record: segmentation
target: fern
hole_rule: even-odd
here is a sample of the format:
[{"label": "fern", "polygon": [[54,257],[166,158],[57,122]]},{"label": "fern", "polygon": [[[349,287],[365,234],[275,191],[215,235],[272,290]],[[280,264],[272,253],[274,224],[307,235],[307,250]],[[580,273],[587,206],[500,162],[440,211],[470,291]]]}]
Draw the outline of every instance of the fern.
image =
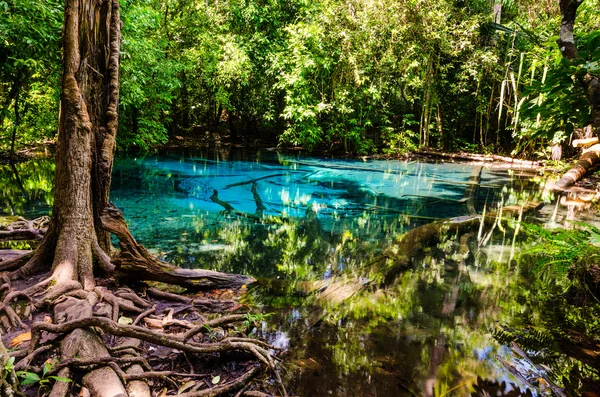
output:
[{"label": "fern", "polygon": [[541,270],[546,274],[565,278],[571,268],[584,267],[600,262],[600,249],[597,245],[600,241],[600,230],[594,226],[579,222],[573,222],[574,229],[569,230],[563,229],[555,229],[551,230],[535,225],[528,224],[523,226],[523,230],[537,242],[522,251],[521,257],[532,257],[537,265],[536,270]]}]

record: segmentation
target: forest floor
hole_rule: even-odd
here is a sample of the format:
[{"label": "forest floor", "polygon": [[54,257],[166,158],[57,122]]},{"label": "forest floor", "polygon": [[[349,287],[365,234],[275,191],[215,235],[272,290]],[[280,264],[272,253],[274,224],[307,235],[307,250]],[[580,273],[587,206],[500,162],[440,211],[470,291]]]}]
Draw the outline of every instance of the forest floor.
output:
[{"label": "forest floor", "polygon": [[[175,393],[190,397],[227,395],[267,396],[264,391],[278,392],[277,376],[263,369],[276,366],[274,359],[282,353],[253,337],[253,330],[260,325],[261,316],[251,314],[250,308],[238,303],[246,288],[206,291],[182,295],[156,288],[147,283],[125,284],[121,280],[97,278],[97,287],[85,298],[80,289],[65,294],[54,301],[54,313],[47,311],[48,304],[37,303],[35,296],[16,296],[43,280],[47,275],[37,276],[3,285],[3,314],[0,318],[2,342],[7,349],[25,396],[33,396],[49,392],[55,393],[62,379],[69,379],[70,393],[57,395],[72,396],[103,395],[94,392],[94,388],[101,388],[102,384],[91,384],[87,377],[107,365],[116,371],[132,396],[161,397]],[[106,350],[101,349],[97,357],[86,357],[80,352],[74,360],[65,355],[65,344],[76,325],[77,317],[71,311],[83,311],[92,310],[92,318],[101,321],[90,325],[96,329]],[[6,305],[11,305],[19,320],[9,316]],[[61,313],[62,305],[70,306],[66,315]],[[238,347],[242,344],[248,344],[247,349]],[[262,352],[257,355],[253,348],[257,348]],[[207,353],[199,352],[206,347]]]},{"label": "forest floor", "polygon": [[[54,282],[53,274],[43,273],[22,277],[23,263],[36,257],[26,251],[0,250],[0,389],[0,395],[7,397],[19,396],[22,387],[25,397],[50,393],[51,397],[83,396],[102,397],[124,396],[126,388],[131,397],[162,397],[174,394],[187,397],[230,395],[243,396],[266,396],[265,390],[287,395],[278,374],[282,351],[255,337],[255,330],[261,327],[264,316],[239,302],[252,278],[200,270],[180,269],[151,257],[126,230],[119,230],[118,225],[125,229],[124,220],[113,214],[103,216],[103,226],[120,237],[120,253],[108,259],[117,266],[111,275],[106,274],[95,279],[95,287],[84,290],[78,282]],[[21,218],[0,228],[0,241],[30,239],[40,241],[47,230],[48,216],[30,221]],[[143,280],[159,279],[186,286],[186,288]]]}]

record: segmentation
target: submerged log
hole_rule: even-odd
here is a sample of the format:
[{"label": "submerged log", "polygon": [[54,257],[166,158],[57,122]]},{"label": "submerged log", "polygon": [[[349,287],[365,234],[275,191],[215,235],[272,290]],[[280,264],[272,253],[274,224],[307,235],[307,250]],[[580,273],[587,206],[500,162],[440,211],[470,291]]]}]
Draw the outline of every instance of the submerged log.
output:
[{"label": "submerged log", "polygon": [[542,204],[538,203],[529,203],[523,206],[506,206],[483,215],[471,215],[453,218],[431,223],[415,228],[400,236],[385,250],[383,258],[385,260],[384,277],[384,284],[391,284],[402,271],[408,268],[423,250],[436,244],[440,243],[445,236],[451,233],[458,233],[467,232],[480,227],[493,225],[501,218],[505,215],[513,214],[514,215],[524,214],[533,211],[538,210]]},{"label": "submerged log", "polygon": [[197,269],[184,269],[160,260],[151,255],[143,246],[138,243],[130,233],[122,213],[111,204],[104,212],[101,221],[104,228],[119,237],[120,253],[112,261],[122,275],[139,280],[153,280],[195,289],[235,288],[253,282],[253,278],[244,275],[230,274],[207,270]]},{"label": "submerged log", "polygon": [[562,192],[583,177],[600,159],[600,144],[597,144],[584,151],[579,161],[556,182],[551,188],[553,191]]},{"label": "submerged log", "polygon": [[480,166],[474,168],[469,178],[467,186],[465,190],[464,199],[466,201],[466,205],[469,212],[472,215],[476,213],[475,204],[475,197],[479,188],[481,179],[481,174],[484,166]]}]

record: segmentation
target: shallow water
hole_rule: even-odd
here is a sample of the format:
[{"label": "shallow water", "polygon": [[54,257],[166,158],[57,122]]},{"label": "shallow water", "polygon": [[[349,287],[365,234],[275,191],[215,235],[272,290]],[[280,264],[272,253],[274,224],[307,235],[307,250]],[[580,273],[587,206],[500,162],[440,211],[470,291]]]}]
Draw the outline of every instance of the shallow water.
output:
[{"label": "shallow water", "polygon": [[[134,236],[158,256],[180,265],[249,274],[260,279],[244,297],[244,302],[272,313],[256,331],[275,345],[289,350],[284,378],[290,394],[348,396],[541,395],[550,393],[544,379],[563,385],[569,371],[580,364],[564,356],[556,365],[543,359],[550,354],[537,348],[527,352],[546,366],[540,369],[514,351],[505,335],[525,327],[535,327],[543,310],[529,291],[529,267],[515,260],[514,222],[507,221],[487,237],[477,228],[445,236],[442,242],[423,250],[412,267],[403,271],[390,286],[379,288],[383,270],[375,265],[394,238],[415,227],[441,219],[466,217],[502,206],[544,200],[529,174],[482,169],[478,186],[470,196],[475,166],[456,164],[407,163],[396,161],[349,161],[290,156],[264,151],[252,154],[231,152],[175,153],[116,160],[110,199],[123,211]],[[2,213],[32,217],[49,213],[51,206],[52,161],[38,161],[2,171]],[[320,300],[311,291],[316,280],[336,281],[342,278],[361,280],[364,290],[340,303]],[[516,369],[530,378],[513,375]],[[216,190],[220,204],[213,198]]]}]

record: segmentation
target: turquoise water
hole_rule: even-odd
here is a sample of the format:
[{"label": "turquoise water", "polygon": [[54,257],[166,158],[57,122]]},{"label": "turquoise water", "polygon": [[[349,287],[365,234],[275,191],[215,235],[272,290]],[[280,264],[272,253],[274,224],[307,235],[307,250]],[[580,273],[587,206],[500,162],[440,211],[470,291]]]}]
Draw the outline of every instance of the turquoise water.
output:
[{"label": "turquoise water", "polygon": [[[307,212],[315,213],[321,233],[333,244],[346,230],[365,241],[377,241],[433,220],[469,215],[465,200],[465,192],[474,167],[460,164],[437,164],[391,161],[347,161],[285,156],[268,151],[242,158],[223,158],[219,153],[206,157],[176,154],[119,159],[115,165],[111,199],[124,212],[134,236],[166,259],[187,266],[210,266],[220,254],[219,268],[226,271],[249,272],[256,276],[272,276],[278,258],[270,258],[261,265],[247,267],[232,259],[228,264],[223,261],[239,242],[232,241],[232,234],[245,232],[252,241],[265,234],[271,226],[252,221],[257,211],[257,202],[252,191],[255,180],[256,191],[264,207],[263,216],[298,222],[307,218]],[[492,209],[502,197],[502,189],[523,189],[528,183],[526,178],[485,169],[481,172],[481,182],[474,198],[475,208],[481,212],[485,206]],[[229,212],[210,199],[216,189],[219,199],[230,204],[237,212]]]},{"label": "turquoise water", "polygon": [[[258,325],[255,332],[288,352],[282,373],[289,395],[310,396],[552,396],[548,381],[580,391],[583,379],[599,380],[598,369],[569,355],[568,349],[552,338],[550,323],[556,323],[541,290],[531,290],[534,268],[520,261],[515,251],[522,234],[515,238],[516,221],[506,218],[487,231],[478,227],[445,233],[433,243],[423,245],[411,265],[402,270],[392,283],[383,284],[389,259],[382,256],[404,232],[443,219],[460,219],[506,206],[541,200],[541,194],[529,172],[491,170],[463,164],[322,159],[263,151],[254,152],[182,152],[116,159],[110,199],[123,211],[134,236],[159,257],[180,265],[249,274],[259,279],[242,298],[254,310],[272,314]],[[1,212],[5,215],[17,214],[32,217],[49,213],[52,203],[53,163],[49,158],[2,170]],[[318,291],[324,284],[360,283],[360,291],[338,302],[320,298]],[[553,206],[533,220],[547,222]],[[513,343],[526,350],[525,359]],[[471,183],[480,172],[479,184]]]}]

